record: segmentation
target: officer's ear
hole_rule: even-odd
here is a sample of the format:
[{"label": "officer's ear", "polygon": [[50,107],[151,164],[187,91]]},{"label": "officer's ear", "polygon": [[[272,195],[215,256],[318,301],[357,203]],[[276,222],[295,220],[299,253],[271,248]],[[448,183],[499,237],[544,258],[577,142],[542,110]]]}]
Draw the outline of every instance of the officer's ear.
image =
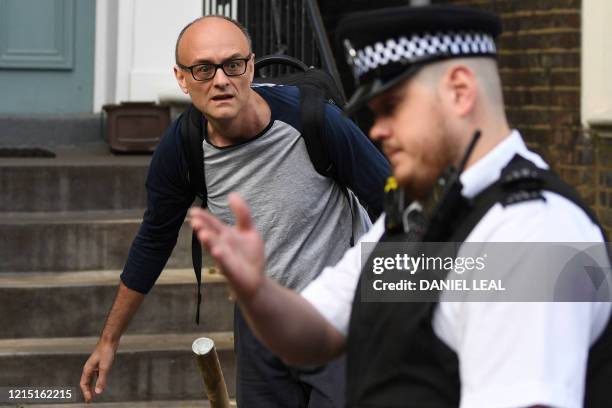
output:
[{"label": "officer's ear", "polygon": [[187,72],[176,65],[174,65],[174,69],[173,67],[175,77],[179,86],[183,92],[184,93],[188,95],[189,93],[187,86],[186,74],[188,74]]},{"label": "officer's ear", "polygon": [[462,64],[452,64],[446,71],[442,78],[440,83],[442,95],[446,106],[453,115],[464,118],[474,112],[478,90],[477,78],[475,72],[467,66]]}]

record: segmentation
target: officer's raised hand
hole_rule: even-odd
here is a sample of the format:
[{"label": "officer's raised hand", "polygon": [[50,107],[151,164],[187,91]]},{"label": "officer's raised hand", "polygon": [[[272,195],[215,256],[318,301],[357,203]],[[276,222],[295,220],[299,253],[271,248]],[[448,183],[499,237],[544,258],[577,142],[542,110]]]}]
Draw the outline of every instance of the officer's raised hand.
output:
[{"label": "officer's raised hand", "polygon": [[244,200],[236,193],[231,193],[228,198],[230,206],[234,214],[236,222],[235,226],[228,225],[219,220],[209,212],[195,207],[190,210],[191,225],[200,241],[206,248],[215,260],[221,271],[227,278],[239,300],[248,302],[256,293],[265,280],[264,273],[265,258],[263,241],[253,224],[248,206]]}]

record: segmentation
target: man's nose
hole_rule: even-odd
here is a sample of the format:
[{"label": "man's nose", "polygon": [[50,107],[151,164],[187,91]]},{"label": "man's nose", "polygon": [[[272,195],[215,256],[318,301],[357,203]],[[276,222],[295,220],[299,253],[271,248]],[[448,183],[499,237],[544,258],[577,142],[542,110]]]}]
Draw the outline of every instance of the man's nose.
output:
[{"label": "man's nose", "polygon": [[217,87],[224,87],[228,85],[229,84],[229,80],[223,69],[219,68],[218,68],[213,79],[213,85]]},{"label": "man's nose", "polygon": [[390,137],[390,128],[387,123],[383,120],[379,119],[375,119],[375,120],[370,130],[369,135],[370,139],[375,142],[380,142],[386,138]]}]

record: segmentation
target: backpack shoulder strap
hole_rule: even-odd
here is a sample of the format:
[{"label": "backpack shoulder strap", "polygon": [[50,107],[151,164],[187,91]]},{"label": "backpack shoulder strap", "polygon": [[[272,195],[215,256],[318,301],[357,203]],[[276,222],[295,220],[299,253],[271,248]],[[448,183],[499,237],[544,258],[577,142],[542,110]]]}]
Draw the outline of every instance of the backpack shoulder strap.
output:
[{"label": "backpack shoulder strap", "polygon": [[[202,114],[192,103],[187,110],[182,114],[180,126],[182,143],[188,165],[188,179],[191,190],[202,200],[201,207],[206,207],[207,199],[207,195],[204,172],[203,133],[202,124]],[[197,283],[196,324],[199,324],[200,316],[200,307],[202,299],[201,290],[202,256],[202,250],[201,245],[194,232],[192,235],[192,263]]]},{"label": "backpack shoulder strap", "polygon": [[500,179],[483,191],[471,201],[468,214],[453,233],[451,241],[456,242],[463,242],[478,223],[495,204],[499,203],[504,207],[526,201],[537,200],[546,200],[541,191],[549,191],[557,194],[569,200],[581,209],[601,230],[605,239],[606,235],[601,227],[594,213],[581,199],[578,193],[570,186],[564,182],[551,170],[539,168],[530,161],[517,154],[502,171]]},{"label": "backpack shoulder strap", "polygon": [[[324,135],[325,131],[325,108],[326,100],[324,92],[322,90],[311,85],[303,85],[299,85],[300,93],[300,115],[302,130],[302,136],[306,145],[307,151],[310,159],[316,171],[325,177],[329,177],[335,180],[348,201],[351,213],[351,220],[355,218],[355,214],[352,203],[347,187],[339,181],[334,164],[330,157],[327,149]],[[355,240],[354,233],[351,229],[350,246],[354,246]]]},{"label": "backpack shoulder strap", "polygon": [[334,177],[333,172],[334,168],[324,143],[325,100],[323,91],[310,85],[300,85],[300,117],[302,129],[302,135],[311,161],[316,171],[320,174],[326,177]]},{"label": "backpack shoulder strap", "polygon": [[189,184],[192,190],[205,204],[206,190],[204,175],[204,161],[202,143],[203,143],[202,114],[192,103],[187,110],[182,114],[180,127],[182,143],[188,165],[188,176]]}]

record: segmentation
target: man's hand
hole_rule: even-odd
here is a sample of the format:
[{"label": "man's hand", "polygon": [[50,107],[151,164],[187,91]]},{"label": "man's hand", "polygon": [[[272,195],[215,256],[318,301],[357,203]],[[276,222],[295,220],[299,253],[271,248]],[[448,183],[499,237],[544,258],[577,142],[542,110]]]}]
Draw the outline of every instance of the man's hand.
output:
[{"label": "man's hand", "polygon": [[[106,386],[107,375],[112,365],[118,345],[100,340],[96,347],[84,366],[80,382],[80,387],[84,398],[86,402],[91,402],[96,394],[101,394]],[[95,395],[92,385],[96,372],[97,376],[95,384]]]},{"label": "man's hand", "polygon": [[227,278],[239,299],[246,302],[253,297],[264,281],[264,267],[265,263],[264,244],[262,239],[254,227],[247,204],[240,197],[237,193],[231,193],[228,198],[230,207],[234,214],[237,226],[230,226],[220,221],[209,212],[198,208],[190,209],[191,225],[200,241],[207,249],[218,265],[221,271]]}]

